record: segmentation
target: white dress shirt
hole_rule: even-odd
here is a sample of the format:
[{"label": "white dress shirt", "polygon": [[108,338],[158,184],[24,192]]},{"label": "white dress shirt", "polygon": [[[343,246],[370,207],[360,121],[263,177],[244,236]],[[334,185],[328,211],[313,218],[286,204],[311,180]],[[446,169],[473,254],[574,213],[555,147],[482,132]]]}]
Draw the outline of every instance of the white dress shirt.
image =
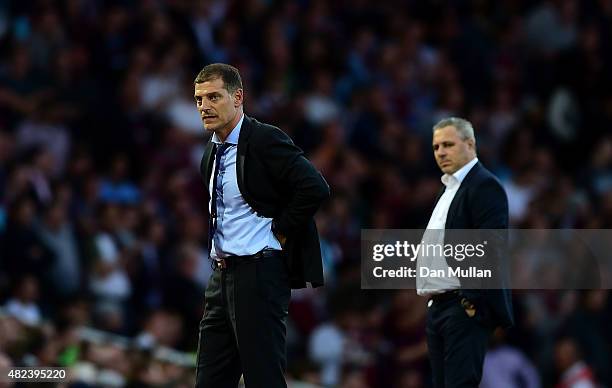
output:
[{"label": "white dress shirt", "polygon": [[[212,241],[211,258],[216,259],[225,257],[229,255],[252,255],[264,249],[282,250],[281,245],[274,235],[271,229],[272,219],[261,216],[254,211],[246,202],[242,196],[238,187],[236,173],[237,147],[242,124],[244,119],[244,114],[240,120],[227,137],[225,142],[231,145],[224,152],[220,158],[217,182],[217,227]],[[209,183],[209,212],[211,211],[212,189],[213,178],[212,174]],[[218,145],[222,144],[219,138],[214,133],[211,140]],[[216,160],[213,164],[212,171],[215,171]]]},{"label": "white dress shirt", "polygon": [[[436,205],[431,216],[422,240],[424,244],[444,244],[444,233],[448,212],[451,204],[461,184],[469,172],[478,161],[477,156],[453,174],[444,174],[440,179],[445,186],[445,190]],[[444,256],[439,256],[431,255],[424,258],[420,253],[417,259],[417,294],[423,296],[428,296],[445,292],[451,290],[460,288],[460,280],[454,276],[438,277],[429,276],[421,277],[421,267],[426,267],[432,270],[442,270],[448,274],[448,265]]]}]

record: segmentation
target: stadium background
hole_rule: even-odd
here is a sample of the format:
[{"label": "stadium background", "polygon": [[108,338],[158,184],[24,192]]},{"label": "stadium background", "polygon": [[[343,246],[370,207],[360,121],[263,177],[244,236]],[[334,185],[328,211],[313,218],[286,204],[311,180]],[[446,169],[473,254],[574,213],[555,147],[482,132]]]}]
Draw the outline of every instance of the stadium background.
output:
[{"label": "stadium background", "polygon": [[[346,388],[384,387],[413,388],[430,386],[424,332],[425,303],[411,291],[360,291],[359,286],[360,228],[418,228],[426,225],[440,181],[430,147],[432,123],[443,117],[457,114],[474,122],[480,159],[500,177],[509,195],[512,226],[526,228],[610,228],[612,224],[612,71],[612,0],[508,1],[278,1],[270,0],[0,1],[0,10],[0,365],[67,365],[79,376],[80,386],[191,386],[197,327],[203,308],[203,292],[210,270],[206,250],[207,213],[198,167],[205,138],[193,100],[193,79],[203,64],[227,62],[241,69],[246,93],[246,113],[280,127],[292,136],[331,184],[333,196],[316,217],[321,232],[327,288],[294,292],[288,333],[289,377],[295,387],[313,383]],[[612,385],[611,299],[608,291],[532,291],[514,292],[518,326],[496,336],[486,361],[483,387],[554,387],[572,365],[588,365],[601,386]]]}]

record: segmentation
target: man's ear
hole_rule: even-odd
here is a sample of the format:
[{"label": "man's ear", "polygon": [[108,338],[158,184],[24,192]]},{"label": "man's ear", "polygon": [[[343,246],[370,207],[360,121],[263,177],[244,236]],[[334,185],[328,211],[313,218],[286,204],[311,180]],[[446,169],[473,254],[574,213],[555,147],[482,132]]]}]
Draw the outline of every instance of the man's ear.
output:
[{"label": "man's ear", "polygon": [[475,139],[467,139],[467,142],[470,148],[475,151],[476,149],[476,144]]},{"label": "man's ear", "polygon": [[234,93],[234,106],[237,107],[238,107],[243,104],[243,97],[244,99],[243,89],[237,89]]}]

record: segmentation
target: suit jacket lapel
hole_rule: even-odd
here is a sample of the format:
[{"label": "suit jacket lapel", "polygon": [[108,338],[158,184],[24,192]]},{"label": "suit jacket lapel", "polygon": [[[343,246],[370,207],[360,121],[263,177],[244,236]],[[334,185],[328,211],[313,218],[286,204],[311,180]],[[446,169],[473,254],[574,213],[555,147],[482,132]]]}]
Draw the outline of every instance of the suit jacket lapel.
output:
[{"label": "suit jacket lapel", "polygon": [[465,193],[466,188],[469,186],[471,180],[477,173],[480,168],[480,162],[477,162],[468,173],[465,177],[455,195],[452,201],[447,214],[447,218],[446,222],[445,229],[451,229],[453,226],[453,222],[455,218],[457,212],[457,208],[461,198]]},{"label": "suit jacket lapel", "polygon": [[208,191],[208,185],[212,171],[213,159],[213,148],[214,144],[211,137],[206,145],[204,151],[200,167],[201,174],[204,179],[207,186],[207,193]]},{"label": "suit jacket lapel", "polygon": [[[439,191],[436,198],[434,202],[434,209],[435,207],[439,201],[445,190],[445,189],[444,185]],[[433,212],[433,209],[432,210]]]},{"label": "suit jacket lapel", "polygon": [[238,142],[237,151],[236,170],[236,174],[238,187],[240,192],[244,198],[248,197],[244,185],[244,175],[245,165],[247,150],[249,146],[249,140],[252,130],[252,126],[251,119],[245,115],[243,121]]}]

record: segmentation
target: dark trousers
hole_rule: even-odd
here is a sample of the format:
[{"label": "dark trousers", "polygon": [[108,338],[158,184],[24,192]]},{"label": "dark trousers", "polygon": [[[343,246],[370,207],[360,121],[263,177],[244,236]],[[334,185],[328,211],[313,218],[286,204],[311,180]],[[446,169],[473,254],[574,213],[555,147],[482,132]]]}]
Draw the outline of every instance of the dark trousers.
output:
[{"label": "dark trousers", "polygon": [[200,325],[196,380],[196,388],[236,388],[242,374],[247,388],[268,388],[287,387],[284,377],[286,366],[286,321],[290,296],[290,286],[287,268],[280,252],[274,255],[220,270],[216,269],[212,275],[205,293],[205,312]]},{"label": "dark trousers", "polygon": [[460,297],[456,296],[444,301],[430,301],[428,306],[426,330],[429,356],[432,369],[434,388],[478,388],[482,376],[483,364],[488,342],[492,329],[483,325],[474,317],[470,317],[460,303]]}]

